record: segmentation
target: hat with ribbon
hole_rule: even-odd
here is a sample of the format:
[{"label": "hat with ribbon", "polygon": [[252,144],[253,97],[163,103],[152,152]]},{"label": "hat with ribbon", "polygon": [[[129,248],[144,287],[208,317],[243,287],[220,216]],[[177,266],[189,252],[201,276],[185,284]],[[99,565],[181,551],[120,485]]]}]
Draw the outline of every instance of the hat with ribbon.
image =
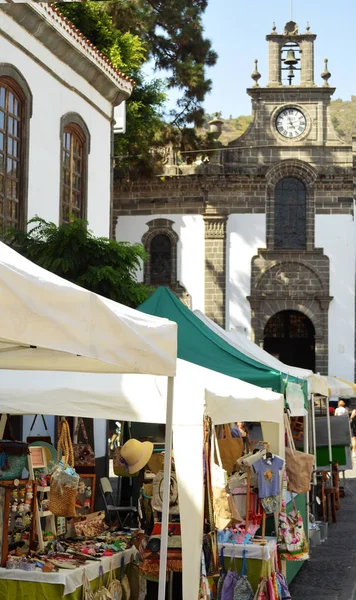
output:
[{"label": "hat with ribbon", "polygon": [[153,445],[150,441],[141,442],[138,440],[131,438],[121,448],[120,455],[120,462],[122,462],[129,474],[134,474],[141,470],[147,463],[151,457],[153,450]]}]

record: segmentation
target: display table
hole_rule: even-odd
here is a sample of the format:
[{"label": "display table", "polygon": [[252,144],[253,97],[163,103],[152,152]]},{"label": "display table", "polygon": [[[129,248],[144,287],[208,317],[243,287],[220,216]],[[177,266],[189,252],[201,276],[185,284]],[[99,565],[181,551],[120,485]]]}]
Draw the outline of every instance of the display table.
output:
[{"label": "display table", "polygon": [[114,570],[120,569],[123,561],[126,566],[139,555],[135,547],[129,549],[115,554],[109,557],[104,557],[99,561],[90,561],[85,565],[72,570],[61,569],[55,573],[44,573],[40,570],[29,572],[22,570],[11,570],[4,568],[0,568],[0,600],[4,600],[8,598],[13,598],[17,600],[23,600],[31,598],[38,600],[58,600],[64,597],[68,600],[78,600],[82,598],[82,587],[83,569],[94,588],[98,578],[100,565],[103,567],[104,573],[108,573],[110,569],[111,563]]},{"label": "display table", "polygon": [[[238,573],[241,572],[243,552],[245,550],[246,552],[248,579],[254,591],[257,589],[261,575],[266,572],[269,572],[271,565],[271,560],[277,550],[277,541],[275,537],[266,537],[267,545],[253,544],[245,544],[219,543],[219,553],[223,547],[225,568],[226,570],[230,569]],[[263,563],[268,563],[267,565]]]}]

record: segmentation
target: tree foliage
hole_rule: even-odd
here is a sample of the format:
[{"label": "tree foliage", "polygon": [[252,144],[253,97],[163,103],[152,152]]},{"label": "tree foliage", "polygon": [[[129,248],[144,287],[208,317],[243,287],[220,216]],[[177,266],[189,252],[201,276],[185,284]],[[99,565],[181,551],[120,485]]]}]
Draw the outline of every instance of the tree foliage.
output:
[{"label": "tree foliage", "polygon": [[27,232],[15,229],[8,229],[3,236],[8,243],[24,256],[44,268],[78,285],[103,296],[134,308],[141,304],[150,294],[152,290],[148,287],[137,282],[137,271],[147,257],[145,250],[141,244],[131,244],[97,237],[88,229],[86,220],[73,219],[69,224],[57,225],[36,217],[29,222],[29,227]]},{"label": "tree foliage", "polygon": [[[108,0],[104,1],[84,0],[80,3],[57,3],[58,7],[98,49],[112,61],[115,67],[134,78],[136,86],[127,104],[127,133],[123,136],[116,136],[115,153],[119,158],[120,168],[129,171],[130,175],[149,175],[153,170],[154,157],[150,148],[170,142],[185,148],[195,147],[202,141],[195,136],[194,125],[203,125],[204,115],[202,103],[206,95],[211,89],[211,80],[206,78],[205,67],[215,64],[217,57],[209,41],[204,36],[202,17],[207,5],[207,0]],[[164,118],[164,108],[168,88],[178,88],[181,93],[176,109],[171,111],[168,120]],[[145,65],[153,63],[162,78],[148,81],[144,74]]]}]

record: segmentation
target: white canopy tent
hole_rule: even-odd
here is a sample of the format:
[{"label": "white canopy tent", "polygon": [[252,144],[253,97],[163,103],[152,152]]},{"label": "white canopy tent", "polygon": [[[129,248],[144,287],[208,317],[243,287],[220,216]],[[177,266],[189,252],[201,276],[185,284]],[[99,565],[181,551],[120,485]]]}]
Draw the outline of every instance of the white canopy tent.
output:
[{"label": "white canopy tent", "polygon": [[[83,372],[88,373],[138,373],[168,376],[167,395],[167,425],[165,471],[169,482],[172,440],[173,377],[175,373],[177,352],[177,324],[164,319],[146,315],[81,288],[39,267],[0,241],[0,369],[10,369],[18,371],[24,369],[32,370],[22,382],[24,386],[34,377],[33,372],[39,370]],[[163,491],[162,539],[159,593],[159,600],[164,600],[168,528],[169,484]],[[3,414],[0,423],[0,439],[4,431],[6,411],[0,410]],[[43,406],[41,410],[31,410],[32,413],[43,412]]]},{"label": "white canopy tent", "polygon": [[[188,600],[198,597],[200,573],[203,525],[203,472],[202,459],[203,437],[203,417],[205,410],[216,425],[238,420],[261,421],[264,438],[271,441],[271,450],[284,457],[283,396],[187,362],[178,360],[173,415],[174,449],[179,491],[183,556],[183,599]],[[44,412],[51,414],[161,423],[167,423],[167,388],[165,378],[147,375],[103,375],[67,373],[34,372],[30,374],[1,371],[0,412],[8,412],[12,414],[31,414]]]},{"label": "white canopy tent", "polygon": [[141,313],[81,288],[41,268],[25,258],[0,241],[0,303],[1,313],[0,336],[0,369],[32,369],[101,373],[147,373],[174,377],[177,345],[177,325],[167,320]]}]

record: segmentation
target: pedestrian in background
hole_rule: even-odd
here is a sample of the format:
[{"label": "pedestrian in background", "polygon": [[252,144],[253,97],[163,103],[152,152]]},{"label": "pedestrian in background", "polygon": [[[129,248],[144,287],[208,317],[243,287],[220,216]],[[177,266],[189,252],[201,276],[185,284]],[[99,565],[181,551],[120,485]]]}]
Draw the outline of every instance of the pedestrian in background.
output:
[{"label": "pedestrian in background", "polygon": [[351,414],[350,421],[351,434],[352,438],[352,442],[353,458],[356,458],[356,409],[354,409]]},{"label": "pedestrian in background", "polygon": [[341,399],[338,403],[338,407],[335,411],[335,416],[348,416],[348,410],[347,410],[345,402],[342,400]]}]

